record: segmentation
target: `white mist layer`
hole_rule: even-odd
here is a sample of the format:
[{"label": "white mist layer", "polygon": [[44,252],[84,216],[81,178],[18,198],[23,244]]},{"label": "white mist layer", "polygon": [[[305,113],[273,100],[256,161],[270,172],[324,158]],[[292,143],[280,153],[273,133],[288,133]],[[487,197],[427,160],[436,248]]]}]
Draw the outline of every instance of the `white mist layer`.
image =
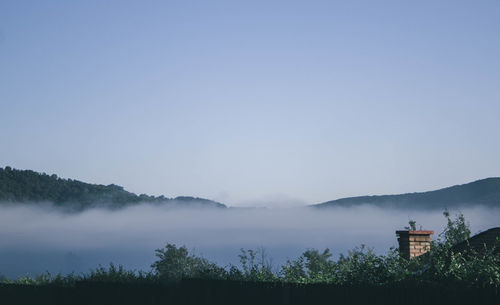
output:
[{"label": "white mist layer", "polygon": [[[147,205],[141,205],[115,211],[93,209],[77,214],[64,214],[49,208],[22,206],[5,206],[0,209],[0,275],[15,277],[28,273],[37,274],[46,271],[53,273],[86,272],[91,268],[110,263],[122,264],[129,269],[150,270],[150,265],[155,259],[154,250],[170,243],[185,245],[196,253],[223,266],[238,263],[238,255],[241,248],[252,249],[263,247],[277,266],[289,258],[293,259],[309,248],[329,248],[337,255],[362,244],[372,247],[376,253],[381,254],[398,245],[394,231],[403,228],[412,218],[425,229],[436,230],[435,238],[442,231],[446,222],[441,211],[415,211],[382,209],[369,206],[315,210],[306,208],[286,209],[189,209],[183,210]],[[476,207],[461,210],[470,223],[473,234],[500,225],[500,209]]]}]

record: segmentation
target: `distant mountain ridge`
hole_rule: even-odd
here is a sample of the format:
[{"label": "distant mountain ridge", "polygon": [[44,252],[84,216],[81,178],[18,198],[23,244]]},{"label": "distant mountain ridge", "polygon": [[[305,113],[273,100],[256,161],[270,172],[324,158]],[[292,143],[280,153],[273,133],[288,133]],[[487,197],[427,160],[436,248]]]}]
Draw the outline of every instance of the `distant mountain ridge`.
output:
[{"label": "distant mountain ridge", "polygon": [[500,177],[493,177],[475,181],[469,183],[426,192],[412,193],[393,195],[386,195],[364,196],[343,198],[313,205],[312,207],[322,208],[335,207],[346,207],[367,204],[383,207],[394,208],[417,209],[439,209],[470,206],[471,205],[481,205],[491,207],[500,207]]},{"label": "distant mountain ridge", "polygon": [[196,207],[227,208],[224,204],[207,199],[185,196],[173,198],[168,198],[163,196],[149,196],[144,194],[138,195],[127,191],[122,187],[114,184],[106,185],[91,184],[82,182],[77,180],[59,178],[57,175],[48,175],[44,173],[40,173],[30,170],[18,170],[7,166],[4,168],[0,168],[0,203],[25,203],[50,202],[57,206],[81,210],[91,207],[101,207],[120,208],[135,204],[144,203],[165,204],[177,207]]}]

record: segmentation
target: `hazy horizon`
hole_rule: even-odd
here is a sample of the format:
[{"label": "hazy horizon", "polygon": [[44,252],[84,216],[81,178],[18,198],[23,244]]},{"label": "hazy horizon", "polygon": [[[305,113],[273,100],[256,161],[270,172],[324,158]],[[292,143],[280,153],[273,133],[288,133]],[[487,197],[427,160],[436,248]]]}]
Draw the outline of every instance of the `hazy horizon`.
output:
[{"label": "hazy horizon", "polygon": [[[267,197],[267,199],[248,201],[234,205],[229,202],[220,202],[228,207],[241,208],[287,208],[306,207],[312,205],[318,204],[345,198],[350,198],[348,197],[342,197],[330,199],[323,202],[311,202],[303,201],[287,197],[286,195],[275,195]],[[384,195],[398,195],[434,191],[454,186],[466,184],[474,182],[479,180],[477,180],[441,187],[440,188],[421,191],[415,191],[399,194],[361,194],[350,196],[351,197],[373,196]],[[77,180],[84,183],[89,183],[86,181],[82,181],[76,178],[60,177],[57,178],[66,179]],[[190,194],[178,195],[181,197],[185,196],[192,197]],[[481,180],[492,178],[500,178],[500,177],[486,177]],[[10,167],[17,170],[32,170],[30,169],[21,169]],[[212,198],[202,198],[205,199],[218,201]],[[122,187],[124,187],[118,183],[111,183]],[[166,198],[175,199],[175,197],[171,197],[165,196]],[[54,173],[43,173],[46,174],[51,175]],[[166,194],[156,194],[160,196]],[[125,188],[123,188],[127,191],[132,192]],[[144,193],[135,193],[137,195]],[[46,203],[49,205],[52,203],[48,202]],[[151,195],[150,193],[145,195]]]}]

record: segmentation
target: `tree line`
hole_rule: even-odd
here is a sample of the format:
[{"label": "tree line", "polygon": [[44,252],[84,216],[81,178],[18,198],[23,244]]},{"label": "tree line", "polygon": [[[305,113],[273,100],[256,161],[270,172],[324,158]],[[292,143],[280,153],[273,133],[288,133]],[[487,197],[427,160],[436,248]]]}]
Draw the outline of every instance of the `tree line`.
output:
[{"label": "tree line", "polygon": [[66,206],[78,209],[83,209],[98,205],[103,205],[117,208],[132,204],[143,203],[178,203],[186,205],[195,203],[200,205],[214,207],[225,207],[224,205],[210,200],[200,198],[186,197],[168,198],[162,195],[157,197],[144,194],[137,195],[127,191],[120,186],[114,184],[106,185],[92,184],[86,183],[76,180],[61,178],[54,174],[50,175],[29,170],[18,170],[7,166],[4,168],[0,168],[0,202],[34,203],[39,202],[49,202],[57,206]]}]

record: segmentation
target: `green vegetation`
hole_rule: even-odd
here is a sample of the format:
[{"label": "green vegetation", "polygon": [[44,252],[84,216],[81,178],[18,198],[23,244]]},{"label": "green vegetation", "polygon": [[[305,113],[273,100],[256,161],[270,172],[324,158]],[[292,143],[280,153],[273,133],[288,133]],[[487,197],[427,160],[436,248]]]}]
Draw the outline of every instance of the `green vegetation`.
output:
[{"label": "green vegetation", "polygon": [[338,207],[336,206],[345,207],[366,204],[382,207],[389,208],[422,209],[435,209],[442,210],[446,208],[454,208],[463,206],[480,205],[491,207],[500,207],[500,178],[488,178],[466,184],[454,186],[433,191],[425,192],[394,195],[366,196],[343,198],[314,205],[312,206],[319,208]]},{"label": "green vegetation", "polygon": [[[46,273],[34,278],[21,278],[14,282],[26,284],[38,284],[57,283],[65,285],[72,285],[77,282],[151,283],[171,283],[186,279],[224,280],[260,282],[274,282],[304,284],[326,283],[344,286],[378,286],[383,287],[408,283],[415,283],[423,285],[447,285],[465,287],[500,287],[500,256],[495,253],[495,248],[474,249],[470,247],[459,251],[455,249],[455,243],[465,241],[470,235],[469,226],[462,214],[458,214],[453,220],[446,210],[444,214],[447,220],[447,226],[438,239],[431,245],[431,251],[417,258],[408,260],[400,256],[396,249],[390,249],[386,255],[376,255],[372,250],[362,246],[354,249],[334,260],[329,249],[322,251],[309,249],[296,259],[287,261],[283,266],[274,269],[264,250],[241,250],[239,267],[231,265],[223,268],[203,258],[190,254],[186,247],[178,247],[168,243],[165,248],[156,250],[157,261],[152,264],[152,271],[146,273],[125,270],[121,265],[117,267],[111,264],[108,268],[100,267],[85,275],[52,276]],[[416,226],[415,222],[411,221],[410,226]]]},{"label": "green vegetation", "polygon": [[168,282],[177,281],[183,278],[201,278],[216,279],[221,277],[221,275],[225,273],[224,269],[209,261],[203,258],[197,257],[193,255],[189,255],[187,248],[183,246],[178,248],[174,245],[168,243],[165,248],[156,250],[156,255],[159,259],[152,266],[158,279],[163,282]]},{"label": "green vegetation", "polygon": [[58,178],[56,175],[50,175],[43,173],[39,173],[29,170],[18,170],[8,167],[0,168],[0,202],[25,203],[50,202],[57,206],[80,210],[95,206],[103,206],[115,208],[123,207],[132,204],[145,203],[172,204],[170,205],[212,207],[225,208],[226,206],[220,203],[201,198],[187,197],[167,198],[163,196],[150,196],[143,194],[139,195],[126,191],[120,186],[112,184],[106,186],[86,183],[75,180]]}]

